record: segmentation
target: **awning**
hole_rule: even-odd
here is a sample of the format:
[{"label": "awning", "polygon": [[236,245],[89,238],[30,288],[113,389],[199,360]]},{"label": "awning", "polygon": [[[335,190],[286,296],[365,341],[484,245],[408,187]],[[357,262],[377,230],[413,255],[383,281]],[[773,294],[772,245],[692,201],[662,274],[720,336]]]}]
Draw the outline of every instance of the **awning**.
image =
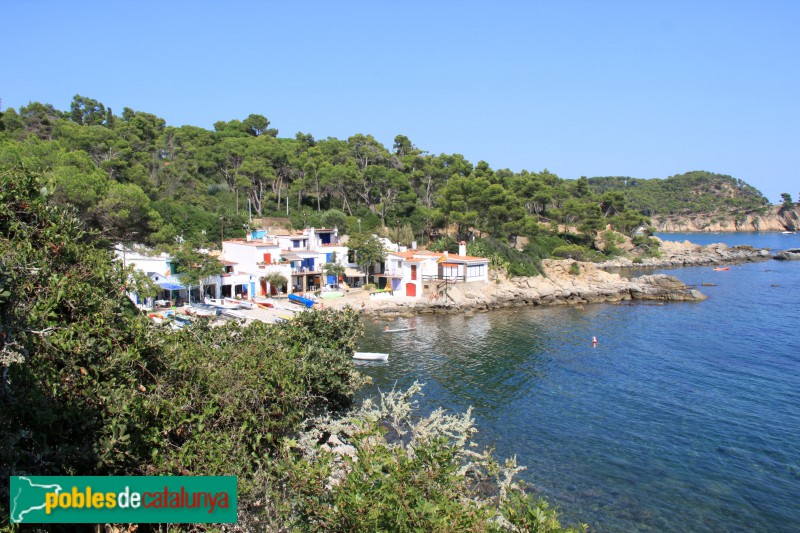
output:
[{"label": "awning", "polygon": [[344,275],[347,277],[365,277],[365,273],[364,275],[361,271],[351,268],[347,267],[346,266]]},{"label": "awning", "polygon": [[283,253],[279,256],[288,261],[295,261],[302,260],[302,259],[299,255],[292,253]]},{"label": "awning", "polygon": [[164,281],[160,282],[157,282],[157,285],[163,289],[172,291],[173,290],[181,290],[187,288],[183,286],[178,284],[177,284]]}]

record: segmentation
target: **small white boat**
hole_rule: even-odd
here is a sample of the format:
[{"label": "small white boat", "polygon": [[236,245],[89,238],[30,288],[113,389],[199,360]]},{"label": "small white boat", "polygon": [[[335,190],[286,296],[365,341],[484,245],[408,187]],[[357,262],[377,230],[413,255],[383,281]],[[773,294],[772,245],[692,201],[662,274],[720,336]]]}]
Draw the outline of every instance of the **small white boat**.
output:
[{"label": "small white boat", "polygon": [[388,353],[370,352],[354,352],[353,359],[362,360],[384,361],[388,359]]},{"label": "small white boat", "polygon": [[214,317],[218,315],[219,311],[218,309],[213,307],[209,308],[205,307],[192,306],[186,308],[186,312],[191,315],[203,317]]},{"label": "small white boat", "polygon": [[781,233],[785,235],[797,234],[796,233],[795,231],[794,231],[782,231]]},{"label": "small white boat", "polygon": [[394,333],[410,331],[416,329],[413,327],[408,327],[404,328],[400,328],[390,329],[388,328],[383,331],[385,333]]},{"label": "small white boat", "polygon": [[221,315],[227,317],[232,318],[238,320],[245,320],[246,316],[239,311],[229,309],[225,309],[221,311]]},{"label": "small white boat", "polygon": [[255,308],[255,304],[244,300],[240,300],[229,298],[224,298],[225,303],[232,305],[236,305],[240,308],[245,309],[251,309]]},{"label": "small white boat", "polygon": [[230,310],[239,308],[239,304],[237,302],[236,304],[227,302],[223,297],[223,299],[205,298],[204,303],[207,305],[215,307],[221,309],[226,309]]}]

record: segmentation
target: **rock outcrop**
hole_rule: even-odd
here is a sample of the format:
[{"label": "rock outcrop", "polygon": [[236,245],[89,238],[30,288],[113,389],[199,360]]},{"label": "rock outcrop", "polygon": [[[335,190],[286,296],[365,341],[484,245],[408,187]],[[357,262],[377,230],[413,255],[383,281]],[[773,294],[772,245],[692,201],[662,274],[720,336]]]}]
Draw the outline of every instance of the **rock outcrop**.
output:
[{"label": "rock outcrop", "polygon": [[673,241],[660,241],[660,257],[641,258],[635,262],[627,258],[617,258],[597,264],[601,268],[664,268],[686,266],[715,265],[720,264],[732,264],[765,260],[771,257],[769,250],[765,249],[757,249],[750,246],[742,246],[730,247],[722,243],[712,244],[704,246],[694,244],[688,241],[681,242]]},{"label": "rock outcrop", "polygon": [[687,286],[675,277],[661,274],[644,276],[631,279],[604,270],[591,263],[578,263],[579,273],[573,275],[572,260],[543,260],[542,265],[546,276],[508,278],[495,272],[494,279],[487,284],[470,283],[453,285],[446,294],[436,299],[416,299],[399,297],[379,302],[372,302],[363,310],[367,313],[385,317],[406,316],[424,313],[468,312],[516,306],[556,305],[617,302],[634,300],[697,301],[705,299],[704,295],[695,289]]},{"label": "rock outcrop", "polygon": [[737,215],[727,215],[711,214],[652,216],[651,223],[656,232],[726,232],[749,231],[793,231],[800,228],[800,215],[797,208],[787,209],[780,205],[769,206],[766,215],[753,212]]},{"label": "rock outcrop", "polygon": [[777,252],[774,257],[775,259],[782,260],[800,260],[800,248],[792,248],[794,249],[789,249]]}]

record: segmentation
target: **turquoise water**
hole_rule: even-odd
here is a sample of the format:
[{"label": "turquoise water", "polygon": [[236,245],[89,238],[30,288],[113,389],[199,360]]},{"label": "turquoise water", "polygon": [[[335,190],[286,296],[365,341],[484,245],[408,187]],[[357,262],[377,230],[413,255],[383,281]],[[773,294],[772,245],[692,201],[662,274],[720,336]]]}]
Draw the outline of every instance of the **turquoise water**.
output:
[{"label": "turquoise water", "polygon": [[[595,305],[501,310],[470,316],[448,315],[399,319],[392,326],[415,326],[411,333],[382,334],[383,323],[368,322],[362,350],[390,352],[389,362],[361,364],[360,369],[372,377],[375,385],[361,394],[407,386],[416,380],[426,383],[423,410],[441,406],[460,412],[474,405],[480,443],[494,447],[501,458],[514,455],[529,469],[521,476],[558,508],[566,522],[586,522],[598,531],[800,531],[800,297],[800,262],[769,261],[735,266],[725,273],[699,267],[668,271],[689,284],[713,283],[717,286],[699,287],[710,299],[697,303]],[[800,246],[800,235],[751,234],[745,243],[740,235],[687,235],[694,242],[721,242],[780,248]],[[598,337],[599,347],[591,348],[591,337]]]}]

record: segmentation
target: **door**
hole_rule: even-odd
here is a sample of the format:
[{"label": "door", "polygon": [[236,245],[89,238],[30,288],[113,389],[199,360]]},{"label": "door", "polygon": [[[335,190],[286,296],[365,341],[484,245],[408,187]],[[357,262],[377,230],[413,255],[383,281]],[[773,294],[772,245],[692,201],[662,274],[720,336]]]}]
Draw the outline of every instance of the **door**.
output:
[{"label": "door", "polygon": [[406,296],[411,297],[416,297],[416,284],[412,283],[407,283],[406,286]]},{"label": "door", "polygon": [[411,280],[417,280],[417,265],[411,265]]}]

